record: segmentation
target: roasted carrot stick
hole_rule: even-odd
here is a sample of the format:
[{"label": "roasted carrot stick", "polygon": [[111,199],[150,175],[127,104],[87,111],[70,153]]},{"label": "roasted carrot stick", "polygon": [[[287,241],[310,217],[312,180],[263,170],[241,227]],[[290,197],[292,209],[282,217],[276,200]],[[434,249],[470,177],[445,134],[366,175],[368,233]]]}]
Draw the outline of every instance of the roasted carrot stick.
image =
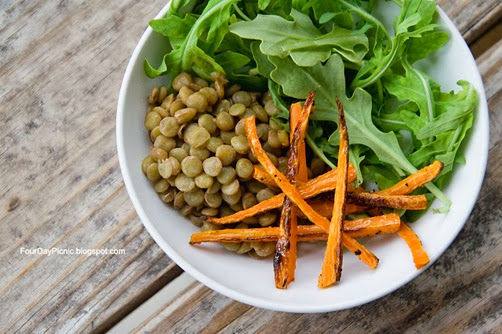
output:
[{"label": "roasted carrot stick", "polygon": [[424,266],[429,262],[429,258],[425,250],[423,249],[421,241],[418,237],[408,225],[402,222],[400,228],[397,232],[400,237],[406,242],[412,254],[415,265],[417,269],[421,269]]},{"label": "roasted carrot stick", "polygon": [[[283,193],[276,195],[269,199],[261,202],[247,209],[235,213],[231,215],[219,218],[211,217],[205,217],[210,222],[216,224],[228,224],[241,221],[246,218],[280,207],[283,203],[285,196]],[[302,198],[308,199],[321,193],[335,189],[337,176],[337,170],[334,169],[311,180],[304,184],[299,185],[297,189]],[[355,180],[357,176],[353,166],[349,164],[349,183]],[[274,180],[274,184],[277,185]]]},{"label": "roasted carrot stick", "polygon": [[277,186],[275,182],[262,167],[256,165],[254,166],[253,177],[254,179],[262,183],[267,185],[276,187]]},{"label": "roasted carrot stick", "polygon": [[[277,288],[285,289],[294,278],[294,273],[296,266],[297,234],[297,220],[294,205],[290,199],[285,197],[282,208],[279,225],[279,237],[277,243],[273,262],[275,282]],[[291,118],[290,123],[291,129],[290,152],[287,169],[287,179],[291,184],[295,184],[298,177],[299,166],[301,161],[305,162],[307,157],[301,155],[301,147],[304,142],[308,123],[308,119],[313,107],[315,93],[310,92],[303,108],[298,104],[293,105],[290,112]]]},{"label": "roasted carrot stick", "polygon": [[370,251],[364,246],[358,242],[353,238],[349,237],[346,233],[342,233],[342,240],[343,244],[349,251],[353,253],[371,269],[375,269],[379,263],[379,259]]},{"label": "roasted carrot stick", "polygon": [[[204,242],[276,242],[279,238],[280,231],[278,227],[267,227],[263,228],[224,229],[220,230],[209,230],[192,234],[189,244],[196,244]],[[344,231],[349,236],[353,238],[363,238],[370,237],[381,234],[387,234],[396,233],[399,229],[401,225],[400,217],[394,213],[385,215],[344,221]],[[323,229],[316,225],[298,225],[298,241],[306,241],[327,240],[328,235]]]},{"label": "roasted carrot stick", "polygon": [[[268,157],[262,147],[256,132],[255,116],[252,116],[245,119],[244,126],[249,145],[255,157],[262,165],[268,173],[274,177],[274,179],[285,195],[290,198],[293,202],[308,218],[311,222],[321,227],[328,232],[330,223],[327,219],[321,216],[310,207],[301,196],[296,188],[287,181],[285,176],[277,169]],[[370,268],[374,268],[374,263],[379,261],[378,260],[373,253],[366,249],[355,240],[344,234],[343,239],[349,243],[351,247],[357,244],[361,245],[360,251],[366,253],[362,256],[358,258],[369,262],[365,262]]]},{"label": "roasted carrot stick", "polygon": [[389,234],[397,232],[400,226],[400,219],[399,214],[393,213],[377,216],[344,221],[344,232],[352,238],[365,238],[375,236],[381,234]]},{"label": "roasted carrot stick", "polygon": [[334,199],[333,212],[329,229],[329,233],[321,273],[318,278],[318,286],[322,288],[328,287],[339,281],[341,277],[343,258],[342,240],[343,228],[343,223],[345,215],[345,209],[347,194],[348,159],[349,141],[345,120],[343,107],[337,97],[336,101],[339,113],[339,118],[338,127],[340,140],[338,156],[338,175]]},{"label": "roasted carrot stick", "polygon": [[376,193],[355,193],[349,192],[347,195],[347,199],[349,203],[367,207],[385,207],[398,209],[415,210],[421,210],[427,208],[427,200],[425,195],[387,195]]},{"label": "roasted carrot stick", "polygon": [[441,172],[444,166],[442,162],[438,161],[434,161],[433,163],[427,166],[412,174],[396,184],[388,188],[376,192],[377,194],[388,195],[406,195],[412,192],[418,188],[431,181],[437,177]]},{"label": "roasted carrot stick", "polygon": [[[309,200],[307,203],[317,212],[322,216],[327,218],[331,218],[333,211],[333,200]],[[346,214],[357,213],[363,212],[365,208],[357,205],[351,204],[347,204],[345,212]],[[306,218],[304,214],[299,211],[298,217],[302,218]]]},{"label": "roasted carrot stick", "polygon": [[[307,182],[308,178],[308,173],[306,161],[306,150],[305,141],[301,141],[300,145],[298,157],[299,161],[299,168],[297,174],[297,180],[303,182]],[[301,103],[295,103],[291,105],[290,112],[290,126],[291,130],[290,135],[290,142],[294,141],[293,140],[294,130],[299,120],[302,110]]]}]

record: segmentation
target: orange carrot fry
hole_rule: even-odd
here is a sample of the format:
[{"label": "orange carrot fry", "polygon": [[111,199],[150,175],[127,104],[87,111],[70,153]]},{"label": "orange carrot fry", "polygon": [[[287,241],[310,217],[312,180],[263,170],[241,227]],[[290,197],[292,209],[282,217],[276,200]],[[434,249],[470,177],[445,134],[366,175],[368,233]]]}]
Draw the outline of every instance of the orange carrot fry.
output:
[{"label": "orange carrot fry", "polygon": [[253,174],[253,178],[262,183],[267,185],[276,187],[277,186],[275,182],[262,167],[255,165],[254,168]]},{"label": "orange carrot fry", "polygon": [[344,221],[344,231],[349,237],[354,238],[365,238],[375,236],[381,234],[388,234],[395,233],[400,227],[400,218],[398,214],[394,213],[377,216]]},{"label": "orange carrot fry", "polygon": [[[329,200],[309,200],[308,203],[314,210],[324,217],[331,218],[333,211],[333,201]],[[363,211],[367,208],[352,204],[347,204],[345,212],[347,214],[364,212]],[[301,218],[307,218],[300,211],[297,215]]]},{"label": "orange carrot fry", "polygon": [[[249,145],[255,157],[269,173],[274,179],[285,195],[290,198],[297,207],[307,216],[310,221],[328,231],[330,223],[327,219],[321,216],[310,207],[301,196],[296,188],[287,181],[285,176],[275,167],[266,154],[262,147],[256,132],[255,116],[252,116],[245,119],[244,125]],[[365,259],[371,258],[370,251],[361,246],[360,252],[366,252],[367,254],[358,258]],[[344,239],[350,241],[351,245],[359,244],[356,240],[344,235]],[[368,266],[372,267],[374,263],[367,263]]]},{"label": "orange carrot fry", "polygon": [[425,266],[429,262],[429,258],[425,250],[423,249],[422,244],[419,238],[408,225],[403,222],[402,221],[400,229],[397,232],[400,237],[406,242],[412,254],[415,265],[418,270]]},{"label": "orange carrot fry", "polygon": [[[280,232],[276,247],[273,264],[274,270],[275,283],[277,288],[285,289],[294,278],[294,273],[296,266],[297,232],[297,220],[294,206],[291,200],[287,196],[284,200],[280,218],[279,227]],[[291,127],[290,156],[288,160],[287,173],[287,179],[291,184],[295,184],[301,159],[300,154],[300,148],[305,138],[309,116],[313,108],[315,93],[311,92],[308,97],[303,108],[297,108],[295,104],[291,109],[291,114],[294,119],[290,121]],[[305,161],[305,156],[302,160]]]},{"label": "orange carrot fry", "polygon": [[[189,244],[198,244],[204,242],[276,242],[279,238],[279,227],[266,227],[264,228],[223,229],[221,230],[209,230],[192,234]],[[385,215],[344,221],[344,231],[349,237],[356,238],[363,238],[370,237],[381,234],[389,234],[396,233],[399,229],[401,225],[399,216],[394,213]],[[328,235],[323,229],[316,225],[298,225],[298,241],[306,241],[327,240]]]},{"label": "orange carrot fry", "polygon": [[438,161],[434,161],[433,163],[427,166],[412,174],[396,184],[386,189],[381,190],[375,193],[385,195],[406,195],[412,192],[416,189],[431,181],[438,176],[441,172],[444,166],[442,162]]},{"label": "orange carrot fry", "polygon": [[423,195],[384,195],[377,193],[353,193],[349,192],[347,195],[349,203],[355,204],[360,206],[373,207],[385,207],[398,209],[415,210],[421,210],[427,208],[427,198]]},{"label": "orange carrot fry", "polygon": [[338,98],[336,98],[337,105],[339,113],[339,119],[338,126],[340,141],[338,156],[338,175],[334,199],[333,212],[329,229],[329,234],[321,272],[318,279],[318,286],[322,288],[328,287],[339,281],[341,276],[343,258],[342,239],[347,239],[347,236],[343,237],[343,223],[345,215],[345,207],[347,196],[347,187],[349,144],[348,134],[345,122],[344,111]]},{"label": "orange carrot fry", "polygon": [[371,269],[375,269],[379,263],[379,259],[370,251],[364,246],[358,242],[354,239],[350,237],[345,233],[343,233],[342,236],[343,245],[351,252],[353,253]]},{"label": "orange carrot fry", "polygon": [[[332,184],[336,184],[336,168],[323,174],[312,180],[307,180],[299,182],[298,188],[302,187],[305,182],[310,182],[314,180],[319,180],[313,185],[316,187],[320,186],[321,183],[328,188],[322,188],[324,189],[318,193],[320,193],[333,190],[336,187]],[[262,183],[271,186],[278,187],[277,183],[274,180],[267,172],[263,167],[254,165],[253,178]],[[353,182],[357,177],[354,166],[349,163],[349,182]]]},{"label": "orange carrot fry", "polygon": [[[261,202],[247,209],[235,213],[231,215],[219,218],[211,217],[205,217],[205,219],[214,224],[228,224],[241,221],[246,218],[280,207],[283,203],[285,196],[283,193],[276,195],[269,199]],[[323,174],[312,180],[310,180],[306,183],[298,186],[298,191],[302,198],[308,199],[321,193],[335,189],[337,176],[337,169],[334,169],[324,174]],[[356,172],[353,166],[349,164],[349,182],[356,180]],[[277,185],[274,180],[274,184]]]},{"label": "orange carrot fry", "polygon": [[[357,213],[365,211],[370,207],[386,207],[398,209],[415,210],[420,210],[425,209],[427,205],[427,201],[424,195],[382,195],[375,193],[362,193],[356,194],[349,192],[347,196],[346,214]],[[333,201],[329,200],[313,200],[308,202],[311,207],[321,215],[325,217],[331,217],[332,213]],[[300,218],[307,218],[302,213],[298,213]]]},{"label": "orange carrot fry", "polygon": [[[305,141],[301,141],[298,156],[299,162],[298,176],[297,180],[303,182],[307,182],[308,178],[308,173],[306,161],[306,150]],[[290,135],[290,142],[294,141],[293,140],[294,130],[295,129],[301,114],[302,109],[300,103],[295,103],[291,105],[290,116],[290,126],[291,130]]]}]

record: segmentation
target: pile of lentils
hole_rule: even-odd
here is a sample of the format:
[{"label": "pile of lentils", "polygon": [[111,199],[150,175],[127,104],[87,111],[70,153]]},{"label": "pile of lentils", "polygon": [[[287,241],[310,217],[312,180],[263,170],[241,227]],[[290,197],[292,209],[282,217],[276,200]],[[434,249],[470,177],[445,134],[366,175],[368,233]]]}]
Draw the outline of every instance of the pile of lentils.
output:
[{"label": "pile of lentils", "polygon": [[[152,144],[150,154],[142,161],[142,169],[163,202],[171,204],[192,222],[203,230],[222,228],[200,218],[203,216],[222,217],[250,207],[279,193],[279,189],[262,184],[252,178],[254,165],[258,163],[248,145],[244,128],[244,119],[253,115],[257,118],[257,131],[263,147],[271,161],[285,174],[287,166],[287,156],[289,144],[289,135],[283,122],[274,116],[279,112],[268,92],[264,93],[243,91],[238,84],[230,85],[222,75],[215,74],[211,83],[187,73],[181,73],[173,79],[172,86],[175,92],[170,95],[166,86],[153,88],[148,99],[149,105],[144,124],[149,133]],[[275,249],[275,243],[249,242],[241,243],[221,243],[225,248],[240,254],[247,253],[252,256],[269,256]],[[277,224],[279,213],[276,209],[245,220],[232,226],[236,228],[245,228],[249,226],[268,226]]]}]

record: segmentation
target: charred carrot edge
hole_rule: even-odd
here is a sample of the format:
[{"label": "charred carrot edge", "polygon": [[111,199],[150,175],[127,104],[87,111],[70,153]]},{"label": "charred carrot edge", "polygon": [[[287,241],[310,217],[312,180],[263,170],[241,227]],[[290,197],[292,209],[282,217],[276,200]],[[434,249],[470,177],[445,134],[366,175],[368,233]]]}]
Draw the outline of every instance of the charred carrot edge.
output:
[{"label": "charred carrot edge", "polygon": [[[275,283],[277,288],[285,289],[294,278],[294,274],[296,266],[297,232],[297,220],[293,203],[289,198],[285,197],[281,213],[279,224],[279,237],[276,246],[273,263]],[[290,156],[288,160],[287,173],[287,180],[291,183],[295,185],[301,159],[300,150],[301,145],[304,141],[308,123],[308,119],[313,107],[315,93],[310,92],[303,108],[298,105],[292,106],[290,114],[292,119],[290,121],[291,130],[290,151]],[[305,161],[305,156],[302,160]]]},{"label": "charred carrot edge", "polygon": [[376,192],[377,194],[386,195],[406,195],[412,192],[418,188],[431,181],[437,177],[442,171],[444,166],[442,162],[438,161],[434,161],[433,163],[421,169],[402,180],[396,184],[388,188]]},{"label": "charred carrot edge", "polygon": [[[347,197],[348,158],[349,142],[343,107],[337,97],[336,101],[339,113],[339,118],[338,127],[340,140],[338,156],[338,175],[335,192],[333,210],[327,243],[322,266],[321,272],[318,278],[318,287],[323,288],[328,287],[339,281],[341,277],[343,259],[342,237],[343,233],[343,223],[345,215],[345,208]],[[350,238],[346,236],[343,239]]]},{"label": "charred carrot edge", "polygon": [[[306,148],[305,141],[301,141],[300,145],[298,157],[299,161],[299,166],[297,174],[297,180],[303,182],[308,182],[308,173],[306,161]],[[291,105],[290,112],[290,126],[291,130],[290,135],[290,141],[293,142],[294,129],[295,129],[301,114],[302,108],[300,103],[295,103]]]},{"label": "charred carrot edge", "polygon": [[[325,218],[321,216],[310,207],[301,196],[296,188],[287,181],[285,176],[275,167],[266,154],[262,147],[256,132],[255,116],[252,116],[245,119],[244,125],[249,145],[255,157],[269,173],[274,179],[285,195],[289,197],[293,202],[308,218],[311,222],[321,227],[326,231],[328,231],[330,222]],[[371,258],[370,251],[361,246],[361,251],[366,252],[365,256],[360,256],[359,259],[366,259]],[[351,241],[351,245],[360,244],[355,240]],[[367,263],[367,265],[371,267],[373,263]]]},{"label": "charred carrot edge", "polygon": [[253,174],[253,178],[258,181],[266,185],[272,186],[276,187],[277,186],[275,182],[262,167],[255,165],[254,167]]},{"label": "charred carrot edge", "polygon": [[416,268],[420,269],[429,263],[429,259],[428,255],[424,249],[420,240],[414,232],[408,225],[401,221],[401,226],[397,232],[400,237],[406,242],[411,252]]},{"label": "charred carrot edge", "polygon": [[[266,227],[264,228],[223,229],[221,230],[209,230],[192,234],[189,244],[198,244],[204,242],[276,242],[279,238],[279,227]],[[382,234],[389,234],[396,233],[399,229],[401,225],[400,217],[394,213],[385,215],[344,221],[344,231],[350,238],[364,238],[371,237]],[[308,241],[327,240],[328,235],[323,229],[316,225],[299,225],[297,230],[298,234],[298,241]]]},{"label": "charred carrot edge", "polygon": [[[203,218],[214,224],[228,224],[241,221],[246,218],[280,207],[284,200],[285,196],[282,192],[281,194],[276,195],[269,199],[261,202],[247,209],[239,211],[231,215],[219,218],[209,217]],[[314,179],[310,180],[306,183],[298,186],[298,191],[302,198],[308,199],[321,193],[333,190],[336,187],[337,171],[338,170],[334,169],[322,175],[321,175]],[[356,172],[353,166],[349,164],[349,182],[354,181],[357,177]],[[277,185],[274,180],[274,184]]]}]

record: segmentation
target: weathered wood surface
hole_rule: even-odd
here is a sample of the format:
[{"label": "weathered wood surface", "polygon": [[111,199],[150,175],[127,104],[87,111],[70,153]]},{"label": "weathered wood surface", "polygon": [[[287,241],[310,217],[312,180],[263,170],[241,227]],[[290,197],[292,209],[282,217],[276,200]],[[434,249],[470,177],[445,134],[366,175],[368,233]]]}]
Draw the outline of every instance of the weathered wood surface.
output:
[{"label": "weathered wood surface", "polygon": [[498,1],[485,1],[457,0],[453,1],[445,0],[439,0],[437,1],[440,6],[448,15],[469,44],[473,43],[493,25],[497,23],[502,17],[502,2]]},{"label": "weathered wood surface", "polygon": [[[102,331],[113,325],[179,274],[179,270],[152,240],[139,221],[129,200],[121,178],[115,148],[115,108],[121,80],[128,60],[148,21],[160,10],[166,1],[23,1],[5,0],[0,3],[0,213],[0,332],[79,332]],[[181,294],[188,300],[155,315],[138,329],[156,328],[192,332],[205,328],[208,333],[221,329],[229,331],[246,331],[331,330],[335,324],[339,330],[360,331],[368,327],[371,331],[414,330],[498,329],[501,325],[500,226],[501,152],[500,141],[502,131],[500,81],[501,48],[499,43],[479,58],[490,103],[491,117],[491,150],[488,173],[481,196],[470,220],[452,247],[432,268],[405,287],[378,301],[350,311],[318,315],[287,314],[265,311],[232,301],[197,284]],[[439,1],[469,42],[475,42],[501,16],[499,1]],[[66,255],[21,255],[20,248],[41,248],[125,249],[125,255],[90,256]]]},{"label": "weathered wood surface", "polygon": [[501,80],[502,40],[477,59],[484,80],[490,112],[490,153],[485,181],[477,203],[468,222],[455,241],[439,260],[413,281],[389,295],[376,301],[353,309],[331,313],[317,314],[294,314],[264,310],[239,303],[210,290],[196,282],[177,297],[182,303],[174,308],[169,305],[161,305],[153,315],[137,327],[134,332],[168,332],[173,333],[192,332],[213,333],[219,331],[226,333],[248,333],[252,332],[267,333],[400,333],[404,332],[421,333],[500,333],[502,329],[502,232],[500,224],[502,216],[502,167],[502,85]]},{"label": "weathered wood surface", "polygon": [[[118,92],[127,62],[148,21],[165,4],[163,0],[149,2],[123,1],[0,1],[0,75],[2,81],[0,91],[0,332],[89,331],[93,329],[107,329],[181,272],[153,241],[137,217],[125,189],[119,169],[115,145],[115,117]],[[63,255],[20,255],[20,248],[94,248],[125,249],[126,255],[91,256]]]}]

